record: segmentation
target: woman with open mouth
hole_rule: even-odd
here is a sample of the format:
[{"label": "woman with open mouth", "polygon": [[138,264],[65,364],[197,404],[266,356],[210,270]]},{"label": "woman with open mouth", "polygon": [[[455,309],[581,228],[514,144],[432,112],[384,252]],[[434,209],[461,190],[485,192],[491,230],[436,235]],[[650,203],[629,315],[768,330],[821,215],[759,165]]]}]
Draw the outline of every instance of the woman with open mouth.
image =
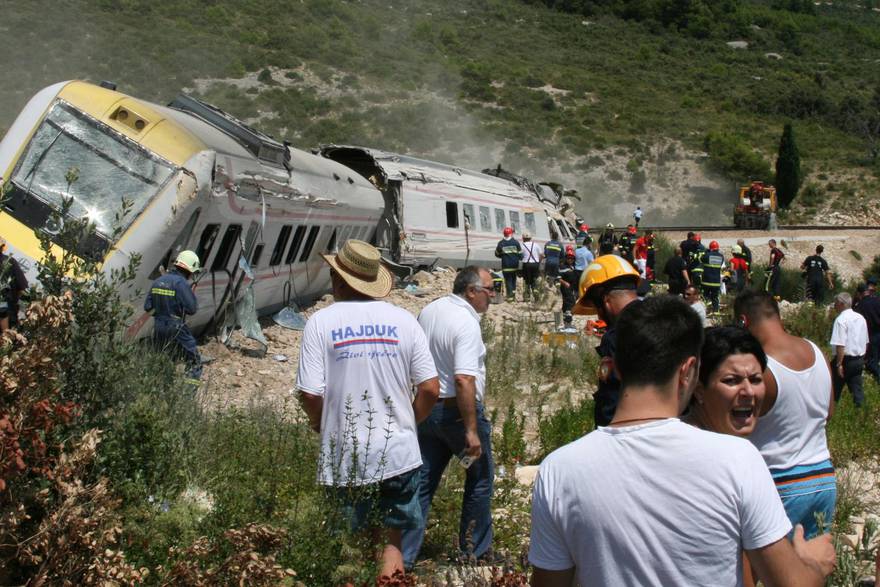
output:
[{"label": "woman with open mouth", "polygon": [[694,392],[686,421],[698,427],[720,433],[746,437],[753,431],[757,423],[765,391],[763,376],[767,363],[767,358],[759,342],[746,330],[734,327],[715,327],[707,330],[700,361],[699,382]]}]

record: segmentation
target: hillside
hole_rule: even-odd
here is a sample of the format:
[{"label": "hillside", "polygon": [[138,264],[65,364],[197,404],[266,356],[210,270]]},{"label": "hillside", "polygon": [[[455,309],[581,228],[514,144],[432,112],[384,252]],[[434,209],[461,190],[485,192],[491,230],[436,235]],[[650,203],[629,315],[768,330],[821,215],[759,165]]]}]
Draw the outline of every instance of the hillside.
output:
[{"label": "hillside", "polygon": [[748,176],[769,174],[784,121],[793,120],[809,188],[788,219],[829,221],[828,208],[845,211],[833,223],[880,221],[872,204],[877,192],[877,149],[880,139],[875,91],[880,85],[877,56],[880,45],[880,13],[871,2],[806,3],[802,2],[626,0],[558,3],[551,0],[409,0],[398,5],[373,0],[327,1],[71,0],[61,3],[38,0],[26,3],[5,1],[0,47],[7,63],[0,95],[0,130],[7,127],[26,99],[39,88],[62,79],[114,80],[126,92],[164,103],[183,89],[200,95],[266,131],[304,148],[331,142],[364,144],[428,157],[475,169],[500,163],[514,171],[564,183],[583,195],[582,210],[591,223],[624,222],[637,202],[646,209],[646,223],[721,222],[728,219],[735,184]]}]

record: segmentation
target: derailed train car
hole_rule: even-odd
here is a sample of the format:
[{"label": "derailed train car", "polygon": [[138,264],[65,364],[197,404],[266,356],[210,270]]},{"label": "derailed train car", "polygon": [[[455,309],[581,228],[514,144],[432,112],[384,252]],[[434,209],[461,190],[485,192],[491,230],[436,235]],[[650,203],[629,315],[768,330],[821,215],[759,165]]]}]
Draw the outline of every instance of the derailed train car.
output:
[{"label": "derailed train car", "polygon": [[[324,147],[319,155],[295,149],[259,132],[214,107],[185,95],[164,106],[136,99],[107,87],[72,80],[44,88],[29,101],[0,143],[0,181],[6,194],[0,214],[0,233],[32,279],[42,256],[37,234],[50,235],[59,254],[61,225],[70,218],[87,219],[92,227],[71,252],[97,262],[106,271],[126,266],[134,253],[142,256],[138,272],[126,293],[139,309],[141,294],[182,249],[195,250],[204,266],[195,286],[200,311],[188,321],[195,330],[220,320],[252,283],[257,311],[265,313],[316,297],[329,289],[329,277],[319,253],[332,251],[349,238],[375,242],[390,262],[411,267],[476,263],[497,266],[493,251],[503,225],[530,231],[539,243],[547,239],[551,227],[570,240],[569,228],[545,186],[534,186],[515,176],[497,177],[423,160],[357,147]],[[140,311],[127,334],[142,337],[151,331],[151,316]],[[58,218],[66,200],[70,202],[66,218]]]},{"label": "derailed train car", "polygon": [[394,262],[411,266],[429,266],[436,263],[457,266],[471,263],[494,266],[499,263],[493,254],[503,228],[510,225],[518,237],[527,230],[538,244],[548,241],[551,229],[566,241],[573,241],[570,224],[558,210],[562,196],[547,185],[535,185],[520,177],[498,170],[475,171],[364,147],[329,145],[319,149],[321,155],[350,167],[379,188],[384,196],[383,216],[377,228],[376,245]]},{"label": "derailed train car", "polygon": [[[0,216],[0,233],[32,278],[42,254],[35,231],[57,236],[59,229],[57,217],[65,197],[73,200],[67,216],[88,219],[95,228],[78,243],[75,254],[98,261],[105,271],[124,266],[135,252],[143,258],[129,294],[134,301],[180,250],[191,249],[197,252],[204,268],[195,287],[200,309],[188,322],[196,329],[218,319],[250,279],[240,258],[251,264],[256,307],[263,312],[278,308],[291,299],[309,299],[329,289],[329,276],[319,255],[349,238],[371,239],[383,210],[383,196],[367,181],[344,166],[275,141],[202,102],[182,96],[166,107],[138,100],[107,88],[77,81],[55,84],[34,95],[0,143],[0,174],[8,192]],[[140,313],[128,334],[141,337],[151,330],[151,316]],[[116,232],[115,216],[121,213],[123,197],[132,204]]]}]

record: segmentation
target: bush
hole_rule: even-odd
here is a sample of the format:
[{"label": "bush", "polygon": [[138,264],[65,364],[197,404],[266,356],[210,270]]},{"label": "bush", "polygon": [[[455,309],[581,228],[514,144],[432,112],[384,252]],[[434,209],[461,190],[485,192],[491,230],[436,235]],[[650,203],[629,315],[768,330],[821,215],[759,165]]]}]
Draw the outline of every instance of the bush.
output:
[{"label": "bush", "polygon": [[749,180],[759,180],[768,182],[773,178],[768,162],[758,153],[737,136],[725,133],[711,132],[705,138],[704,145],[709,157],[708,161],[710,169],[736,182],[743,182]]},{"label": "bush", "polygon": [[579,438],[590,432],[594,429],[594,401],[590,398],[586,398],[574,405],[571,400],[547,417],[539,410],[538,419],[538,429],[539,451],[534,462],[540,462],[554,450]]}]

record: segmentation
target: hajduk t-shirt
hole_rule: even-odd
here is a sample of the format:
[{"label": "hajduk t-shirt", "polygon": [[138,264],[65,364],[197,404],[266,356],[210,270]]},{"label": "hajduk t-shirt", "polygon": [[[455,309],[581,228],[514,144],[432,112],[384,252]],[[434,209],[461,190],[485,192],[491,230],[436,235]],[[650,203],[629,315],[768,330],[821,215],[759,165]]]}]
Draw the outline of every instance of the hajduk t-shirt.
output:
[{"label": "hajduk t-shirt", "polygon": [[412,387],[437,376],[425,335],[415,318],[407,311],[382,301],[354,301],[336,303],[315,313],[308,321],[303,333],[296,386],[305,392],[324,397],[321,424],[321,461],[319,465],[319,481],[326,485],[359,485],[373,483],[413,470],[421,465],[421,460],[412,405]]}]

